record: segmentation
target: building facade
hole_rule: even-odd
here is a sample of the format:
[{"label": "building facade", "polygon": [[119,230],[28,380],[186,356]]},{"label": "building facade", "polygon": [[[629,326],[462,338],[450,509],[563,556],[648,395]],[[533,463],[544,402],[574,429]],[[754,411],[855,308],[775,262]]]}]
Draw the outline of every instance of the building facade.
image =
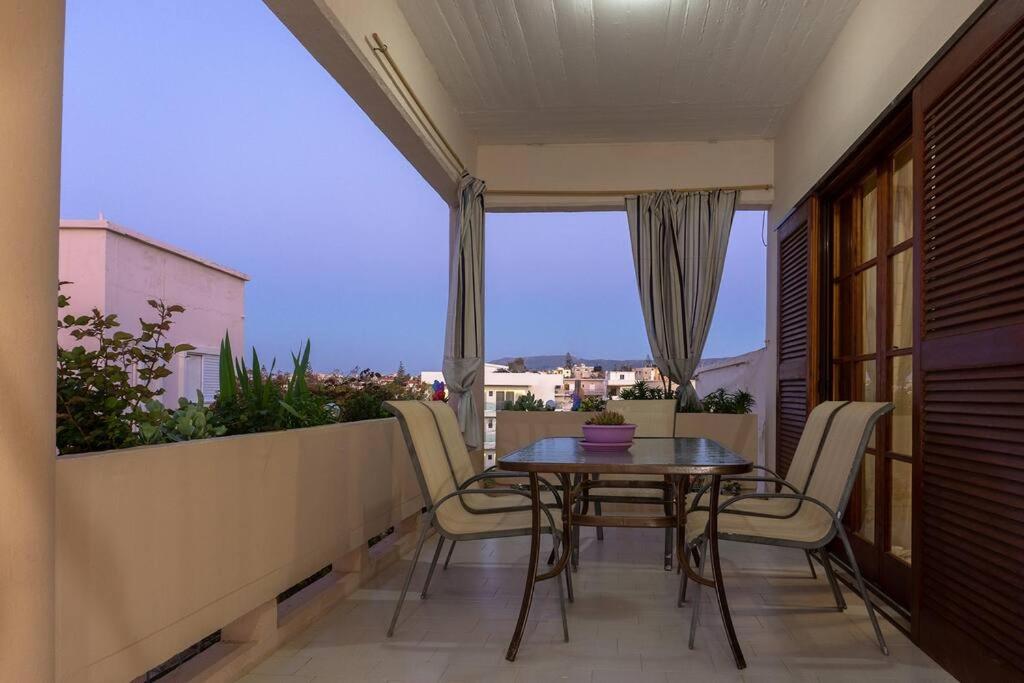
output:
[{"label": "building facade", "polygon": [[[176,315],[167,337],[169,344],[191,344],[196,349],[177,355],[171,365],[172,374],[160,381],[165,392],[161,398],[166,405],[177,405],[179,396],[195,401],[200,390],[207,401],[212,400],[219,388],[218,355],[220,342],[228,332],[235,350],[244,349],[244,292],[247,275],[101,218],[93,220],[61,220],[59,226],[59,278],[63,283],[61,292],[70,297],[70,305],[61,314],[85,315],[95,308],[106,314],[116,314],[124,331],[140,332],[140,319],[152,321],[154,312],[146,301],[153,299],[183,306],[186,311]],[[63,348],[80,344],[62,329],[57,341]]]}]

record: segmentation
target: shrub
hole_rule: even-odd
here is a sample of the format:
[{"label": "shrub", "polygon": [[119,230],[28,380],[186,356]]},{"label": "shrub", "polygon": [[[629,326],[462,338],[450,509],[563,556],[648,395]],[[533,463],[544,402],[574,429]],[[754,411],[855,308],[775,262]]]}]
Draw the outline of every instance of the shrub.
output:
[{"label": "shrub", "polygon": [[607,404],[606,400],[598,396],[587,396],[580,399],[578,410],[585,412],[600,412],[604,410]]},{"label": "shrub", "polygon": [[531,391],[516,398],[515,402],[505,402],[509,405],[504,409],[514,411],[546,411],[547,409],[542,401],[533,395]]},{"label": "shrub", "polygon": [[255,347],[252,351],[252,369],[247,367],[244,360],[233,358],[229,336],[225,335],[220,348],[220,392],[213,406],[213,413],[230,434],[243,434],[322,425],[337,421],[338,411],[323,398],[310,392],[307,380],[309,364],[310,344],[308,340],[299,355],[292,354],[293,368],[288,380],[273,375],[276,361],[272,361],[270,369],[265,374]]},{"label": "shrub", "polygon": [[734,392],[728,392],[722,387],[706,395],[701,401],[702,412],[728,414],[745,414],[750,413],[756,402],[752,395],[744,390],[738,390]]},{"label": "shrub", "polygon": [[199,391],[197,402],[193,403],[183,397],[179,399],[179,408],[170,412],[160,401],[153,399],[147,405],[146,417],[139,425],[141,440],[147,444],[152,444],[210,438],[224,435],[227,431],[224,425],[218,424],[213,412],[205,404],[203,395]]},{"label": "shrub", "polygon": [[631,387],[627,387],[620,392],[620,397],[624,400],[660,400],[666,398],[666,394],[663,388],[659,387],[650,387],[644,380],[637,379]]},{"label": "shrub", "polygon": [[417,400],[430,398],[430,387],[417,380],[384,382],[380,374],[367,369],[352,376],[329,375],[325,377],[311,380],[310,391],[336,408],[338,412],[337,421],[346,422],[384,418],[392,416],[383,407],[384,401],[395,400]]},{"label": "shrub", "polygon": [[[193,349],[189,344],[172,345],[165,340],[175,315],[185,311],[181,305],[166,305],[163,301],[149,300],[148,305],[154,310],[155,320],[140,320],[141,331],[137,334],[121,330],[117,316],[94,309],[87,315],[66,315],[58,320],[57,327],[67,331],[75,340],[83,343],[68,349],[57,347],[56,444],[60,455],[130,447],[144,443],[140,425],[150,424],[147,406],[165,391],[156,382],[172,373],[167,366],[177,353]],[[58,294],[58,310],[70,306],[69,296]]]}]

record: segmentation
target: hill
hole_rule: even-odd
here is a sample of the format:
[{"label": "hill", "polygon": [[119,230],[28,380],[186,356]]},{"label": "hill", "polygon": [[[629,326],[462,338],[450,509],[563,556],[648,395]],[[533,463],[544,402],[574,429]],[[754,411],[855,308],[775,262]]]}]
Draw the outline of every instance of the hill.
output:
[{"label": "hill", "polygon": [[[573,356],[575,362],[593,366],[599,366],[606,370],[614,370],[623,366],[631,368],[644,366],[645,359],[582,358],[582,357]],[[541,371],[554,369],[563,366],[566,354],[559,355],[545,355],[523,356],[527,369]],[[487,361],[494,364],[507,365],[516,357],[503,357]],[[701,360],[701,365],[720,361],[720,358],[705,358]]]}]

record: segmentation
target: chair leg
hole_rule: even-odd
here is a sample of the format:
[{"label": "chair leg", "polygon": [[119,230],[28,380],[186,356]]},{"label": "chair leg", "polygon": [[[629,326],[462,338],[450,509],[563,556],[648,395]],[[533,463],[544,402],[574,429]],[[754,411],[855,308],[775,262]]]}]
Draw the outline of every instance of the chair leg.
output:
[{"label": "chair leg", "polygon": [[[686,595],[688,584],[688,573],[680,566],[680,573],[681,575],[677,598],[677,607],[682,607],[686,599]],[[682,552],[685,553],[689,553],[689,545],[684,545]],[[680,558],[680,564],[682,563],[683,558]]]},{"label": "chair leg", "polygon": [[842,524],[837,522],[840,537],[849,560],[860,593],[863,599],[877,639],[881,650],[884,655],[889,655],[889,651],[880,628],[876,615],[861,574],[851,546]]},{"label": "chair leg", "polygon": [[421,599],[426,599],[427,597],[429,587],[434,571],[442,550],[445,541],[444,537],[438,534],[439,538],[435,550],[430,567],[421,592]]},{"label": "chair leg", "polygon": [[418,541],[413,557],[411,561],[411,565],[395,608],[392,620],[387,632],[387,637],[392,637],[397,623],[398,618],[416,568],[421,550],[426,539],[427,533],[431,527],[433,518],[431,513],[430,521],[424,523]]},{"label": "chair leg", "polygon": [[815,568],[813,562],[812,554],[810,550],[805,550],[806,557],[811,574],[812,578],[816,579],[817,577]]},{"label": "chair leg", "polygon": [[827,549],[823,548],[819,550],[819,555],[825,570],[826,576],[830,584],[834,597],[838,611],[844,611],[847,606],[838,581],[831,563]]},{"label": "chair leg", "polygon": [[[563,631],[564,642],[569,642],[569,635],[567,619],[567,614],[565,594],[562,583],[556,576],[555,581],[557,586]],[[553,535],[554,541],[554,550],[557,551],[559,547],[559,541],[557,536]],[[565,569],[566,573],[569,573],[568,568]]]},{"label": "chair leg", "polygon": [[[688,644],[689,649],[694,649],[695,636],[696,630],[699,620],[699,614],[701,603],[701,584],[695,581],[695,589],[693,601],[693,612],[691,618],[691,625]],[[699,576],[703,577],[706,557],[707,557],[707,539],[701,541],[701,546],[699,554],[699,562],[697,572]]]},{"label": "chair leg", "polygon": [[[663,567],[665,571],[672,571],[673,567],[673,558],[674,552],[673,547],[674,535],[674,531],[672,527],[665,527],[664,552],[664,565]],[[672,501],[668,489],[665,489],[663,506],[665,516],[672,517],[674,513]]]},{"label": "chair leg", "polygon": [[450,543],[447,555],[445,561],[443,565],[443,570],[447,570],[457,541],[452,540]]},{"label": "chair leg", "polygon": [[[602,541],[604,540],[604,534],[603,527],[597,525],[596,532],[597,540]],[[594,502],[595,513],[598,517],[602,515],[602,506],[601,502]]]}]

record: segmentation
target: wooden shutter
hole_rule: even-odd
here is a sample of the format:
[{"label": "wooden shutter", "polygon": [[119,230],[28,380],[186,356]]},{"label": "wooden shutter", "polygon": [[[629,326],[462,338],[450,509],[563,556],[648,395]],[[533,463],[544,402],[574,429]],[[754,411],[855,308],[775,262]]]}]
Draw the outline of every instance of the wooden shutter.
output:
[{"label": "wooden shutter", "polygon": [[916,384],[920,463],[914,491],[914,632],[920,645],[961,680],[1009,680],[1024,677],[1024,281],[1024,24],[1024,2],[1006,0],[994,4],[924,78],[914,92],[914,134],[918,211],[921,232],[915,260],[922,294],[916,314],[921,361]]},{"label": "wooden shutter", "polygon": [[778,369],[776,443],[776,469],[781,476],[786,476],[805,424],[815,386],[816,374],[813,370],[814,344],[817,335],[813,334],[812,322],[817,316],[811,314],[819,292],[815,280],[817,269],[812,247],[816,243],[817,235],[816,225],[817,201],[812,197],[799,206],[779,228],[778,329]]}]

